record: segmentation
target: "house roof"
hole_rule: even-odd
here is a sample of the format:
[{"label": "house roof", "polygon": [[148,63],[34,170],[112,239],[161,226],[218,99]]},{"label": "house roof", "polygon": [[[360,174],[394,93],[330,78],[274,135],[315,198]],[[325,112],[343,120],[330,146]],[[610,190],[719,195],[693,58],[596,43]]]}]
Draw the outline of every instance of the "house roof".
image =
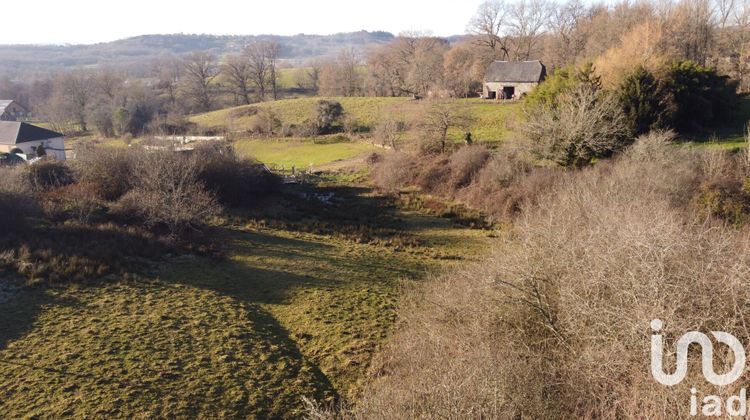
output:
[{"label": "house roof", "polygon": [[36,126],[27,123],[19,122],[10,122],[0,121],[0,144],[11,145],[34,141],[45,140],[62,137],[65,135],[59,133]]},{"label": "house roof", "polygon": [[488,66],[485,73],[485,82],[530,82],[534,83],[539,82],[546,76],[546,68],[539,60],[533,61],[495,61]]},{"label": "house roof", "polygon": [[[12,100],[1,100],[0,98],[0,115],[2,115],[9,106],[15,102]],[[20,107],[20,104],[19,106],[17,102],[16,105]]]}]

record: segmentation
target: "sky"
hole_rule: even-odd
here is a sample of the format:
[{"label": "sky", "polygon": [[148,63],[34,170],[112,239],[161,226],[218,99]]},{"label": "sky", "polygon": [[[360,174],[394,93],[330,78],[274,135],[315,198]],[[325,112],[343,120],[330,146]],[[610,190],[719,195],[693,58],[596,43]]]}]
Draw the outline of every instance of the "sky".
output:
[{"label": "sky", "polygon": [[482,0],[259,0],[138,0],[118,1],[96,0],[25,0],[21,1],[1,1],[0,14],[5,17],[0,35],[0,44],[87,44],[111,41],[137,35],[178,33],[232,35],[274,34],[291,35],[302,33],[323,35],[344,32],[383,30],[397,34],[404,31],[420,31],[439,36],[463,34],[468,22]]}]

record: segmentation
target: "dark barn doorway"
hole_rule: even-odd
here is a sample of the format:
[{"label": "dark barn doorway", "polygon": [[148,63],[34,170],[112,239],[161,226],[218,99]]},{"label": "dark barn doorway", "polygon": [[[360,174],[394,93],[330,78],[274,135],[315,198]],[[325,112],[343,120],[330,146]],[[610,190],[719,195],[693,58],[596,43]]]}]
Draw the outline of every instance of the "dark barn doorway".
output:
[{"label": "dark barn doorway", "polygon": [[496,97],[497,93],[494,91],[488,91],[488,99],[496,99]]},{"label": "dark barn doorway", "polygon": [[506,99],[512,99],[515,93],[515,87],[513,86],[504,86],[503,89],[503,98]]}]

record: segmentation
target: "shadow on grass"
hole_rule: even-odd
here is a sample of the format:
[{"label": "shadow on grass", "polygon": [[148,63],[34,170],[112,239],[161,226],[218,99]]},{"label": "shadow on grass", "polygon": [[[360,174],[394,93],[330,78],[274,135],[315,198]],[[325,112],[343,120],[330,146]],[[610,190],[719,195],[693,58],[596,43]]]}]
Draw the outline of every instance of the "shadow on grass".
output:
[{"label": "shadow on grass", "polygon": [[0,238],[0,252],[6,255],[0,261],[7,270],[23,278],[30,284],[83,283],[100,278],[108,274],[141,270],[152,261],[171,251],[171,245],[146,232],[138,229],[111,225],[91,226],[55,225],[53,226],[37,226],[19,234],[6,235]]},{"label": "shadow on grass", "polygon": [[[269,312],[261,306],[265,304],[284,304],[294,289],[302,287],[331,287],[335,284],[327,280],[311,276],[298,275],[288,272],[255,267],[254,265],[231,259],[217,261],[199,257],[179,258],[168,271],[162,272],[161,280],[170,283],[176,283],[212,291],[231,298],[240,304],[249,315],[249,321],[254,327],[255,335],[275,351],[268,358],[269,364],[283,359],[291,363],[292,376],[281,379],[290,381],[299,380],[308,381],[305,387],[314,389],[314,394],[306,396],[321,400],[337,400],[339,396],[330,379],[323,373],[318,365],[303,354],[290,332]],[[323,244],[312,244],[302,241],[255,234],[227,233],[230,241],[235,242],[238,236],[253,236],[255,241],[265,240],[278,246],[287,246],[291,249],[284,257],[295,259],[295,253],[300,247],[325,248]],[[272,406],[299,407],[301,403],[300,396],[285,395],[267,395],[263,405],[264,409]],[[260,256],[265,255],[261,249],[243,249],[239,252],[253,252]],[[268,388],[282,388],[289,384],[277,383]],[[308,373],[308,377],[298,375],[303,369]],[[264,416],[278,414],[265,411]]]},{"label": "shadow on grass", "polygon": [[32,328],[43,308],[50,305],[72,306],[76,304],[74,300],[58,298],[50,295],[43,287],[25,287],[20,279],[5,275],[0,270],[0,282],[3,287],[5,296],[0,305],[0,343],[0,350],[5,349],[10,342],[21,337]]}]

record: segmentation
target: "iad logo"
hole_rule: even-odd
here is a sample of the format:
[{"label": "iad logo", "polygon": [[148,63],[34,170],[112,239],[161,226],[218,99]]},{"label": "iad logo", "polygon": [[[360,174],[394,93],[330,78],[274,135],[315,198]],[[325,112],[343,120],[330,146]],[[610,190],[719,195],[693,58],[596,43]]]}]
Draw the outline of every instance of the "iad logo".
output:
[{"label": "iad logo", "polygon": [[[663,337],[659,333],[663,326],[662,320],[655,319],[651,321],[651,327],[654,332],[651,338],[651,371],[654,378],[660,383],[667,386],[673,386],[681,382],[686,377],[688,366],[688,349],[691,344],[697,344],[701,347],[702,363],[702,373],[706,380],[715,385],[720,386],[728,385],[738,380],[744,371],[746,358],[745,351],[738,339],[729,333],[712,331],[711,335],[720,343],[727,345],[732,351],[734,355],[734,364],[729,372],[722,374],[717,374],[713,367],[713,343],[707,335],[695,331],[689,332],[680,337],[676,346],[676,358],[677,366],[675,372],[671,374],[665,373],[663,369]],[[696,416],[700,413],[705,416],[721,416],[725,414],[729,417],[745,417],[748,413],[748,404],[746,388],[742,388],[738,395],[733,395],[725,399],[716,395],[707,395],[700,400],[697,388],[692,388],[690,399],[690,416]]]},{"label": "iad logo", "polygon": [[677,366],[675,372],[671,374],[665,373],[663,369],[663,336],[657,333],[661,331],[663,324],[661,320],[655,318],[651,323],[651,327],[654,332],[651,339],[651,371],[654,378],[660,383],[667,386],[672,386],[680,383],[686,377],[688,366],[688,347],[692,344],[700,345],[702,352],[702,373],[707,381],[718,386],[728,385],[736,381],[743,373],[746,361],[746,357],[744,348],[737,338],[730,333],[713,331],[711,333],[717,342],[725,344],[734,352],[734,364],[729,372],[722,374],[718,374],[714,371],[713,362],[713,344],[708,336],[700,332],[692,331],[685,334],[677,341],[676,352]]}]

